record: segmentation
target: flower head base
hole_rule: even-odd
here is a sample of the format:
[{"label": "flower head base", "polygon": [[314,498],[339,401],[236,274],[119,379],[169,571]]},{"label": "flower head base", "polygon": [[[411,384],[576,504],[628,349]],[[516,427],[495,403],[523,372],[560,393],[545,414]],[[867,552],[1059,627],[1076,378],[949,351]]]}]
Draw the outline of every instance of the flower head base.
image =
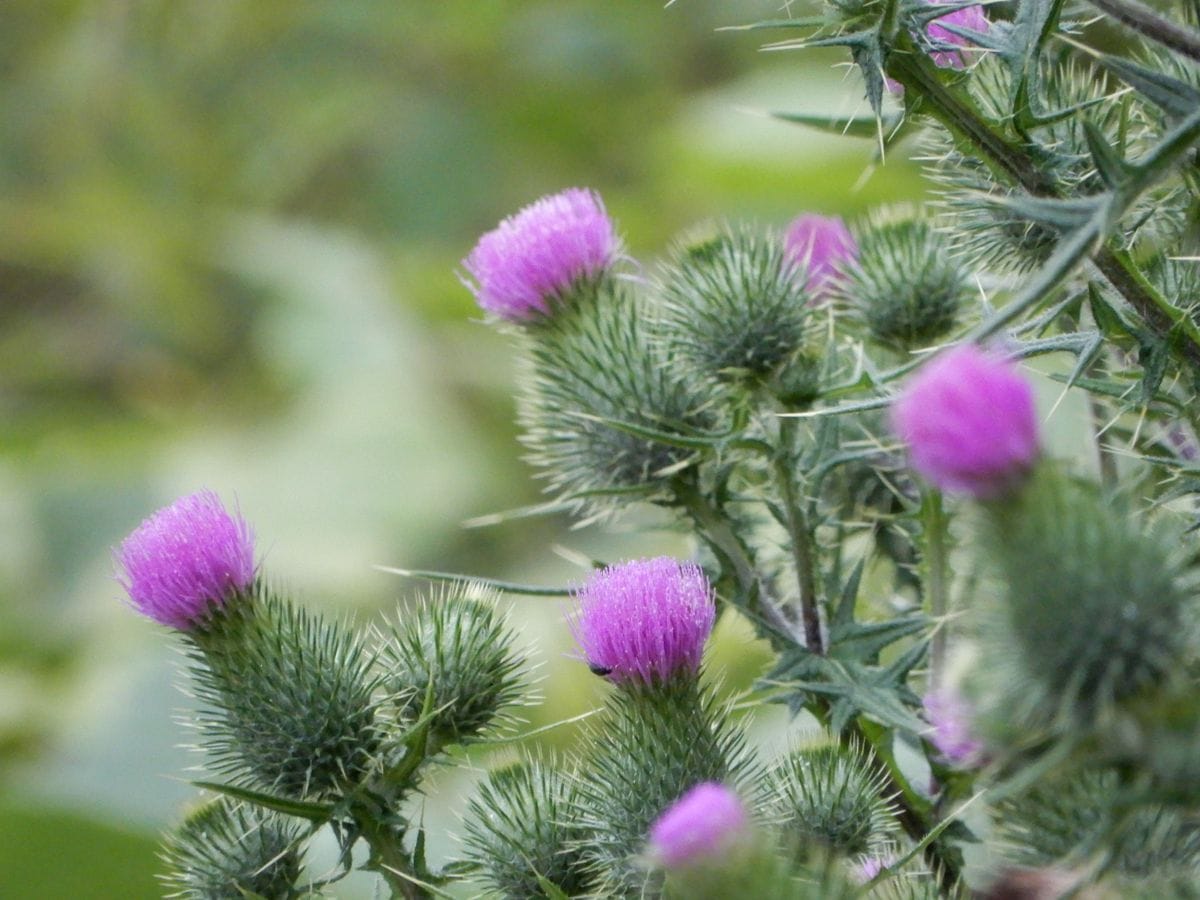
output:
[{"label": "flower head base", "polygon": [[1032,387],[1010,362],[972,345],[962,345],[938,355],[918,372],[891,408],[893,429],[908,446],[913,467],[938,488],[986,499],[1002,494],[1020,482],[1039,456],[1038,426]]},{"label": "flower head base", "polygon": [[483,235],[463,264],[473,281],[464,280],[484,310],[511,321],[526,321],[551,311],[551,303],[579,279],[597,275],[612,264],[617,254],[619,242],[614,226],[597,194],[587,189],[573,188],[542,198],[501,222],[495,229]]},{"label": "flower head base", "polygon": [[249,587],[255,575],[253,531],[240,516],[228,514],[215,493],[203,491],[181,498],[150,516],[121,544],[114,557],[123,574],[118,578],[139,612],[163,624],[186,631],[213,609],[222,606],[230,596]]},{"label": "flower head base", "polygon": [[746,834],[748,825],[747,813],[737,794],[726,786],[713,782],[704,782],[690,789],[655,821],[650,830],[651,851],[666,868],[675,869],[699,863],[716,861]]},{"label": "flower head base", "polygon": [[[991,24],[982,6],[976,5],[952,11],[930,22],[925,31],[930,40],[940,45],[949,45],[959,47],[968,47],[972,44],[969,39],[944,27],[946,25],[982,33],[987,32]],[[952,50],[933,50],[929,55],[937,67],[963,69],[966,65],[962,53]],[[936,4],[947,5],[955,0],[934,0]]]},{"label": "flower head base", "polygon": [[923,705],[926,717],[932,727],[927,736],[930,741],[948,763],[959,768],[969,768],[979,764],[983,757],[984,747],[981,741],[971,733],[971,706],[957,690],[950,688],[941,688],[930,691],[924,698]]},{"label": "flower head base", "polygon": [[839,275],[843,262],[856,258],[858,250],[857,243],[842,219],[836,216],[828,217],[815,214],[804,214],[793,220],[788,227],[785,236],[785,245],[788,256],[797,263],[804,266],[807,276],[807,288],[814,298],[821,298],[827,285]]},{"label": "flower head base", "polygon": [[651,685],[662,683],[681,673],[693,676],[699,671],[704,644],[714,625],[715,609],[711,586],[700,567],[665,557],[623,563],[596,572],[577,594],[578,608],[571,620],[572,630],[591,669],[619,684],[636,683]]}]

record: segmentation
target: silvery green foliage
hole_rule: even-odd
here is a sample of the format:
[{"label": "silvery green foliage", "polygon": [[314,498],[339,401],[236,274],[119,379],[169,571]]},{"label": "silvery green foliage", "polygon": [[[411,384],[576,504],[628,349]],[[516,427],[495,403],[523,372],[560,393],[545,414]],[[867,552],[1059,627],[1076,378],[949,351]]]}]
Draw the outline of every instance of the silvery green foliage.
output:
[{"label": "silvery green foliage", "polygon": [[962,310],[977,291],[969,270],[952,252],[949,236],[936,230],[928,219],[918,215],[895,212],[877,217],[859,233],[859,256],[857,263],[847,267],[846,277],[838,288],[838,294],[856,320],[861,320],[870,339],[886,347],[905,350],[928,346],[948,334],[961,318]]},{"label": "silvery green foliage", "polygon": [[805,846],[823,846],[843,856],[883,855],[898,836],[895,808],[888,794],[886,775],[874,765],[858,745],[831,745],[796,748],[777,761],[768,778],[768,789],[772,795],[772,810],[784,832]]},{"label": "silvery green foliage", "polygon": [[191,671],[200,708],[195,719],[201,745],[208,751],[211,768],[244,786],[296,800],[335,797],[361,782],[371,769],[382,737],[375,696],[378,683],[369,653],[356,635],[279,597],[259,581],[251,594],[192,633]]},{"label": "silvery green foliage", "polygon": [[661,273],[661,337],[665,357],[686,368],[689,379],[751,387],[782,375],[788,383],[788,394],[801,402],[816,395],[817,368],[810,347],[813,315],[803,265],[787,257],[782,236],[747,226],[721,225],[713,234],[682,241],[673,249]]},{"label": "silvery green foliage", "polygon": [[428,705],[430,746],[466,742],[481,735],[494,726],[504,709],[519,701],[526,693],[521,671],[522,660],[513,645],[513,636],[497,606],[497,595],[485,590],[456,587],[400,613],[396,625],[385,635],[380,648],[380,665],[385,674],[383,684],[392,698],[395,714],[401,723],[411,723],[420,718]]},{"label": "silvery green foliage", "polygon": [[592,877],[586,868],[583,848],[587,833],[579,822],[578,787],[574,776],[537,760],[527,760],[492,770],[471,799],[464,822],[465,855],[479,870],[478,880],[497,897],[547,897],[551,886],[568,896],[579,896],[587,890]]},{"label": "silvery green foliage", "polygon": [[162,856],[169,869],[163,880],[170,896],[189,900],[244,900],[248,897],[285,898],[316,895],[297,886],[301,873],[300,828],[274,813],[221,798],[204,804],[189,815],[166,839]]},{"label": "silvery green foliage", "polygon": [[553,315],[527,329],[527,373],[520,399],[520,417],[530,461],[540,469],[550,492],[577,510],[602,515],[610,513],[624,500],[663,498],[672,477],[696,463],[696,452],[620,426],[685,437],[708,431],[713,421],[705,406],[709,401],[664,360],[650,326],[650,311],[627,283],[610,277],[579,284]]}]

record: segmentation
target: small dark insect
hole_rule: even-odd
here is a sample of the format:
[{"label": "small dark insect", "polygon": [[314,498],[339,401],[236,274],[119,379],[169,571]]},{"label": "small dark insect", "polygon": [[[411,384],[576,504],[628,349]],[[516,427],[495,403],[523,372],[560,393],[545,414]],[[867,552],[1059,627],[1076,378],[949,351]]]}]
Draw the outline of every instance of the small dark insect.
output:
[{"label": "small dark insect", "polygon": [[597,664],[589,663],[589,670],[594,674],[598,676],[604,677],[610,674],[614,670],[610,667],[605,667]]}]

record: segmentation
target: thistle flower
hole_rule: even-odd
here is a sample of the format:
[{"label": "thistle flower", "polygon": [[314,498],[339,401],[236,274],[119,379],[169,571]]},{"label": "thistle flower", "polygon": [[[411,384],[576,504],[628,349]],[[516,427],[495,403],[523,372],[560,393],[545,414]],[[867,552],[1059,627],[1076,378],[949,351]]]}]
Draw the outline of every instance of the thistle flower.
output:
[{"label": "thistle flower", "polygon": [[462,279],[484,310],[511,321],[527,321],[550,311],[552,302],[561,297],[579,279],[597,275],[614,263],[619,243],[614,227],[597,193],[586,189],[572,188],[542,198],[513,215],[482,236],[463,264],[472,280]]},{"label": "thistle flower", "polygon": [[666,868],[679,868],[703,861],[715,861],[747,834],[748,817],[742,802],[734,791],[722,784],[705,781],[694,786],[665,811],[651,826],[649,840],[652,853]]},{"label": "thistle flower", "polygon": [[821,298],[827,283],[839,277],[842,261],[855,258],[858,251],[857,244],[841,217],[805,214],[796,218],[789,224],[784,239],[787,255],[807,271],[807,289],[814,298]]},{"label": "thistle flower", "polygon": [[699,670],[704,644],[714,624],[715,610],[712,589],[700,567],[666,557],[629,562],[599,570],[577,594],[578,607],[571,620],[571,628],[591,669],[619,684],[638,683],[649,685],[662,683],[683,672],[693,677]]},{"label": "thistle flower", "polygon": [[228,514],[214,492],[203,491],[181,498],[150,516],[122,542],[114,557],[122,573],[118,577],[134,606],[144,615],[167,626],[187,631],[212,610],[223,606],[230,597],[249,588],[255,575],[253,531],[240,516]]},{"label": "thistle flower", "polygon": [[927,737],[948,764],[961,768],[969,768],[979,764],[983,755],[983,743],[971,733],[971,706],[961,694],[953,688],[944,687],[928,692],[922,701],[925,715],[931,727]]},{"label": "thistle flower", "polygon": [[1013,486],[1029,471],[1039,454],[1038,428],[1031,384],[1008,361],[972,345],[961,345],[938,355],[919,370],[890,409],[895,431],[908,446],[913,467],[939,489],[970,494],[980,499],[995,497]]},{"label": "thistle flower", "polygon": [[[931,41],[942,46],[970,47],[971,43],[969,39],[944,27],[948,25],[982,33],[988,31],[990,24],[982,6],[976,5],[959,9],[939,17],[928,24],[926,28],[926,34]],[[930,57],[937,67],[963,69],[966,64],[961,53],[957,51],[941,49],[931,51]],[[931,0],[935,4],[945,5],[956,0]]]}]

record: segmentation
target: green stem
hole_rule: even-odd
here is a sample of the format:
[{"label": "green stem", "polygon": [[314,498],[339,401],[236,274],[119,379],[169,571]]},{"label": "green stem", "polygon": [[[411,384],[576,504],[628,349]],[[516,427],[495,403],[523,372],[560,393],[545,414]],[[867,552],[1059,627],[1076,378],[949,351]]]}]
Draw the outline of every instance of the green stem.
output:
[{"label": "green stem", "polygon": [[939,687],[945,670],[946,643],[947,583],[947,553],[946,544],[947,522],[941,493],[933,488],[924,493],[922,508],[925,540],[924,557],[926,572],[925,591],[934,628],[930,645],[930,685],[935,688]]},{"label": "green stem", "polygon": [[746,611],[759,613],[770,627],[764,634],[777,649],[787,645],[781,638],[787,638],[794,644],[801,643],[801,637],[796,632],[795,625],[787,618],[766,589],[745,546],[726,520],[694,484],[681,479],[674,486],[676,497],[692,519],[698,533],[717,556],[723,567],[733,572],[739,593],[745,604],[756,603],[757,610],[751,609]]},{"label": "green stem", "polygon": [[800,603],[806,646],[811,652],[824,655],[825,650],[822,635],[816,583],[817,564],[812,530],[803,506],[805,499],[797,495],[793,470],[792,446],[800,420],[785,418],[780,420],[780,448],[776,453],[773,463],[786,519],[791,553],[797,576]]},{"label": "green stem", "polygon": [[1200,35],[1163,17],[1151,8],[1135,0],[1089,0],[1092,4],[1132,29],[1171,49],[1200,61]]},{"label": "green stem", "polygon": [[426,900],[434,895],[419,884],[404,876],[410,864],[409,858],[403,847],[403,831],[385,823],[375,811],[361,807],[353,812],[353,816],[360,835],[370,849],[369,868],[380,873],[391,889],[392,897],[407,900]]}]

